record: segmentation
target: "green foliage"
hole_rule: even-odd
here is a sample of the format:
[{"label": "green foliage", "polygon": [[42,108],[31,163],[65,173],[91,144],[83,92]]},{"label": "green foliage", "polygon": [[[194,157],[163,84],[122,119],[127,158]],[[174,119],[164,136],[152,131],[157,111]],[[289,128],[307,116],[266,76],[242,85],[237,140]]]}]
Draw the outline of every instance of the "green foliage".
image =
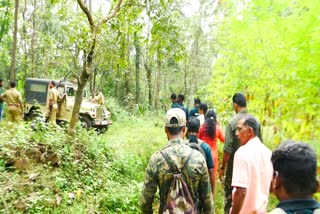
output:
[{"label": "green foliage", "polygon": [[106,106],[107,108],[111,113],[112,120],[117,121],[119,121],[127,119],[129,117],[130,113],[121,107],[120,106],[119,102],[113,97],[106,97]]},{"label": "green foliage", "polygon": [[[117,122],[110,127],[107,133],[100,135],[93,131],[88,132],[78,127],[76,139],[71,138],[67,133],[67,127],[55,129],[47,128],[46,130],[32,131],[29,123],[13,126],[7,126],[5,122],[0,123],[0,130],[2,134],[2,139],[0,143],[0,198],[0,212],[9,213],[25,212],[30,213],[86,213],[90,212],[113,213],[135,213],[139,212],[138,202],[142,186],[145,168],[152,153],[165,143],[163,127],[158,125],[159,120],[147,118],[141,119],[133,119],[129,117],[121,123]],[[54,154],[58,157],[58,161],[55,165],[52,160],[47,159],[49,154]],[[148,136],[144,135],[148,131]]]},{"label": "green foliage", "polygon": [[0,37],[0,42],[4,41],[3,40],[3,37],[9,32],[9,28],[12,17],[12,7],[13,5],[11,1],[7,0],[4,0],[0,1]]},{"label": "green foliage", "polygon": [[256,0],[245,6],[243,10],[236,8],[225,18],[223,24],[219,25],[217,36],[218,40],[217,48],[219,53],[215,63],[211,85],[209,89],[210,97],[220,113],[230,109],[231,96],[236,92],[244,92],[249,102],[249,110],[261,120],[264,126],[272,126],[278,136],[274,140],[278,143],[280,139],[289,138],[308,141],[312,139],[319,139],[319,131],[320,125],[317,119],[317,113],[320,103],[320,77],[319,73],[320,67],[319,49],[320,39],[319,35],[320,29],[318,25],[319,19],[318,12],[320,8],[316,1],[273,1],[268,4],[262,1]]}]

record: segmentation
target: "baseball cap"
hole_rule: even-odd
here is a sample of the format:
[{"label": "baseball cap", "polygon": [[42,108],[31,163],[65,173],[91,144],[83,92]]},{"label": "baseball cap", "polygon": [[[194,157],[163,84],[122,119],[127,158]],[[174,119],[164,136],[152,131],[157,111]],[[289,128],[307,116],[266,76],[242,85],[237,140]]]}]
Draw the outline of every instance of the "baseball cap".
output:
[{"label": "baseball cap", "polygon": [[[186,117],[185,113],[182,109],[178,108],[173,108],[169,110],[168,110],[166,114],[165,126],[168,127],[174,128],[175,127],[181,127],[186,125]],[[172,118],[176,118],[178,122],[179,123],[171,124],[170,122]]]}]

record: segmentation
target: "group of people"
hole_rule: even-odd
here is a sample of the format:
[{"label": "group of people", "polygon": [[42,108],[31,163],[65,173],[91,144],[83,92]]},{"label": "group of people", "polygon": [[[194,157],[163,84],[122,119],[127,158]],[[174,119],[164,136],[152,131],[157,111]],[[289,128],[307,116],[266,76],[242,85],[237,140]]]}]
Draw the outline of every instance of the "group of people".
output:
[{"label": "group of people", "polygon": [[179,94],[177,100],[174,99],[176,96],[174,92],[171,96],[172,103],[171,108],[181,108],[185,113],[187,121],[187,132],[186,136],[189,140],[189,126],[191,121],[193,125],[198,123],[196,122],[199,121],[199,125],[196,131],[196,137],[204,142],[209,145],[210,150],[212,158],[214,162],[214,177],[217,178],[218,172],[218,148],[217,143],[218,139],[221,143],[224,143],[225,139],[224,135],[220,126],[218,122],[216,113],[214,109],[208,109],[207,103],[202,103],[199,98],[194,98],[194,106],[188,113],[188,108],[184,106],[183,102],[184,100],[184,95]]},{"label": "group of people", "polygon": [[[6,101],[8,108],[8,120],[11,122],[17,122],[21,121],[24,112],[21,94],[16,88],[16,82],[11,80],[10,85],[10,89],[4,91],[3,86],[3,81],[1,78],[0,80],[0,121],[2,120],[4,101]],[[51,81],[49,85],[49,101],[48,108],[49,106],[48,115],[50,123],[56,124],[56,115],[58,107],[57,103],[58,101],[59,93],[55,86],[55,82]]]},{"label": "group of people", "polygon": [[[317,179],[317,158],[315,152],[308,144],[300,142],[284,142],[273,152],[263,144],[260,124],[253,116],[249,115],[246,109],[246,97],[240,93],[236,93],[232,98],[233,105],[236,115],[230,119],[226,127],[225,135],[223,135],[214,110],[209,108],[198,99],[195,99],[195,107],[188,112],[183,103],[184,95],[172,96],[172,108],[166,112],[165,129],[168,141],[164,148],[152,155],[146,170],[146,174],[141,196],[141,213],[153,213],[153,203],[158,186],[160,197],[159,213],[214,213],[214,183],[218,174],[224,185],[225,200],[224,205],[224,214],[256,214],[267,213],[267,208],[269,192],[273,192],[280,201],[276,209],[272,210],[271,214],[284,213],[299,213],[303,214],[320,212],[320,204],[312,198],[319,187]],[[178,196],[174,209],[168,212],[168,200],[173,195],[168,196],[174,174],[171,165],[180,170],[189,190],[197,210],[196,212],[187,212],[183,204],[183,197]],[[217,138],[224,143],[222,162],[218,168]],[[190,147],[190,142],[199,143],[202,151]],[[204,121],[201,125],[199,115],[204,115]],[[165,156],[169,157],[170,161],[168,166]]]},{"label": "group of people", "polygon": [[[50,81],[49,86],[49,108],[48,115],[50,124],[52,124],[56,126],[56,120],[58,108],[58,102],[59,102],[64,99],[65,94],[60,94],[57,88],[55,81]],[[96,90],[94,95],[92,96],[93,100],[93,102],[97,103],[99,105],[104,105],[105,103],[105,99],[101,91],[100,90]],[[71,96],[74,96],[74,91]]]},{"label": "group of people", "polygon": [[[3,84],[3,79],[0,79],[0,121],[2,120],[3,116],[4,102],[8,103],[7,104],[8,110],[8,120],[11,122],[19,122],[24,114],[24,107],[22,101],[21,93],[16,89],[16,82],[11,80],[10,85],[10,89],[4,91]],[[48,105],[47,118],[50,124],[56,126],[56,120],[58,109],[58,102],[63,99],[63,95],[60,94],[57,88],[55,81],[50,81],[49,86],[49,94]],[[93,101],[99,105],[104,105],[105,99],[101,91],[97,89],[93,97]]]}]

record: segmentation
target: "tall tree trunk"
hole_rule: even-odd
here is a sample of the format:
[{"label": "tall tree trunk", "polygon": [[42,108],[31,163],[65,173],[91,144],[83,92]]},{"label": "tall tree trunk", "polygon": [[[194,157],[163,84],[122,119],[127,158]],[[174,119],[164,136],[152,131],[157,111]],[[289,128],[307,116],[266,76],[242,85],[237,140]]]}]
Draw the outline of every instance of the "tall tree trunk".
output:
[{"label": "tall tree trunk", "polygon": [[156,80],[155,97],[155,107],[157,113],[159,109],[159,98],[160,90],[161,74],[161,65],[160,54],[160,50],[158,50],[157,53],[157,68],[156,72],[157,72],[156,76]]},{"label": "tall tree trunk", "polygon": [[[188,71],[189,70],[190,63],[187,62],[187,58],[185,63],[186,67],[186,73],[189,72],[190,77],[189,78],[189,83],[186,84],[187,87],[188,84],[189,88],[189,91],[188,91],[190,95],[194,95],[197,90],[198,83],[199,78],[197,78],[201,72],[201,67],[199,51],[200,50],[199,46],[200,40],[202,34],[201,25],[201,19],[199,19],[199,21],[197,29],[194,35],[194,39],[191,64],[192,68],[192,72]],[[193,101],[193,97],[190,96],[187,102],[192,103]],[[187,93],[187,88],[186,88],[186,92],[184,93]]]},{"label": "tall tree trunk", "polygon": [[33,6],[35,9],[33,10],[32,17],[32,30],[31,47],[31,66],[32,76],[35,77],[36,77],[37,73],[37,67],[35,61],[36,54],[35,52],[35,48],[36,30],[36,22],[35,18],[36,14],[36,10],[37,4],[36,6],[37,1],[35,0],[33,2]]},{"label": "tall tree trunk", "polygon": [[21,40],[25,40],[23,47],[24,53],[24,62],[25,80],[28,76],[29,66],[27,60],[28,62],[28,53],[27,36],[26,19],[27,5],[27,1],[25,1],[24,7],[22,15],[23,23]]},{"label": "tall tree trunk", "polygon": [[95,76],[94,72],[90,72],[90,79],[89,77],[90,81],[89,80],[90,84],[89,85],[90,89],[90,93],[93,97],[94,95],[94,88],[95,90],[94,86],[95,88],[94,83]]},{"label": "tall tree trunk", "polygon": [[90,72],[92,72],[92,67],[94,55],[95,46],[96,42],[96,37],[94,37],[93,42],[91,46],[89,54],[85,57],[84,63],[83,65],[83,69],[79,78],[78,79],[78,87],[75,98],[75,101],[72,114],[71,121],[70,119],[69,133],[73,135],[75,134],[75,130],[74,128],[79,118],[79,114],[81,106],[83,95],[83,91],[88,80],[89,80],[90,76]]},{"label": "tall tree trunk", "polygon": [[96,42],[96,35],[97,31],[96,30],[100,28],[102,24],[104,24],[117,15],[118,11],[119,11],[123,0],[119,0],[112,11],[97,25],[95,25],[92,15],[88,9],[84,4],[82,0],[77,0],[78,4],[87,17],[90,26],[91,32],[93,37],[90,44],[90,49],[89,54],[85,56],[84,64],[83,69],[78,80],[78,89],[76,95],[71,119],[69,128],[69,132],[71,135],[75,135],[75,130],[74,128],[78,120],[81,105],[83,96],[83,91],[92,71],[92,67]]},{"label": "tall tree trunk", "polygon": [[[118,72],[119,77],[118,79],[120,85],[120,80],[124,79],[124,88],[122,87],[119,88],[119,98],[122,102],[123,100],[125,104],[127,104],[127,100],[126,81],[127,70],[123,67],[123,65],[125,61],[125,51],[126,53],[125,46],[125,39],[124,35],[121,35],[120,53],[120,61],[122,62],[120,66],[119,67],[119,74]],[[124,94],[124,99],[120,96]]]},{"label": "tall tree trunk", "polygon": [[187,90],[187,81],[188,73],[187,64],[187,60],[185,60],[184,73],[185,74],[184,77],[184,93],[186,96]]},{"label": "tall tree trunk", "polygon": [[148,93],[148,100],[149,108],[153,107],[152,106],[152,86],[151,82],[152,84],[151,77],[151,69],[148,65],[146,61],[144,64],[145,69],[147,74],[146,73],[147,77]]},{"label": "tall tree trunk", "polygon": [[11,59],[10,76],[10,81],[14,81],[16,78],[16,59],[17,45],[17,41],[18,23],[18,16],[19,4],[19,0],[15,0],[15,5],[14,22],[13,40],[13,45],[11,53]]},{"label": "tall tree trunk", "polygon": [[120,80],[119,82],[120,74],[120,66],[118,63],[116,66],[116,76],[115,85],[115,89],[114,93],[116,98],[118,99],[119,97],[119,86]]},{"label": "tall tree trunk", "polygon": [[135,32],[134,35],[134,43],[136,55],[135,60],[135,65],[136,71],[135,76],[136,94],[136,98],[135,100],[136,104],[139,104],[140,100],[140,47],[139,40],[137,34],[137,32]]},{"label": "tall tree trunk", "polygon": [[125,77],[124,75],[125,81],[125,91],[126,101],[127,99],[126,105],[130,105],[130,74],[130,52],[129,39],[129,35],[127,31],[126,40],[126,41],[124,45],[127,48],[126,51],[127,67],[125,71]]},{"label": "tall tree trunk", "polygon": [[146,72],[147,79],[148,97],[148,104],[150,109],[152,106],[152,87],[151,82],[152,84],[151,77],[151,68],[149,64],[149,50],[150,32],[151,26],[150,15],[151,11],[150,8],[150,4],[149,0],[145,0],[145,3],[147,15],[149,17],[147,25],[147,46],[145,50],[145,60],[144,65]]},{"label": "tall tree trunk", "polygon": [[[94,96],[95,82],[95,72],[90,72],[90,83],[89,87],[90,89],[90,93],[93,97]],[[89,0],[89,11],[91,15],[92,13],[92,0]]]}]

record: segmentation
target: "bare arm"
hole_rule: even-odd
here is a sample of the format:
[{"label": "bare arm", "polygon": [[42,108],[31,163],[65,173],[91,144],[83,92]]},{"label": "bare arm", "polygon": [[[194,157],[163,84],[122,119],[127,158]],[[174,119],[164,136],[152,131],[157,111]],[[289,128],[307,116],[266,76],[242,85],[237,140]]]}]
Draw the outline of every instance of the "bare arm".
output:
[{"label": "bare arm", "polygon": [[245,188],[240,187],[236,187],[236,192],[235,190],[233,201],[231,210],[230,214],[238,214],[240,211],[242,207],[246,194],[247,189]]},{"label": "bare arm", "polygon": [[213,168],[208,170],[210,179],[212,194],[212,195],[214,199],[214,192],[215,186],[215,182],[214,169]]},{"label": "bare arm", "polygon": [[219,179],[222,180],[223,180],[225,170],[226,166],[227,163],[230,158],[230,154],[226,152],[224,152],[223,157],[222,163],[219,168]]}]

